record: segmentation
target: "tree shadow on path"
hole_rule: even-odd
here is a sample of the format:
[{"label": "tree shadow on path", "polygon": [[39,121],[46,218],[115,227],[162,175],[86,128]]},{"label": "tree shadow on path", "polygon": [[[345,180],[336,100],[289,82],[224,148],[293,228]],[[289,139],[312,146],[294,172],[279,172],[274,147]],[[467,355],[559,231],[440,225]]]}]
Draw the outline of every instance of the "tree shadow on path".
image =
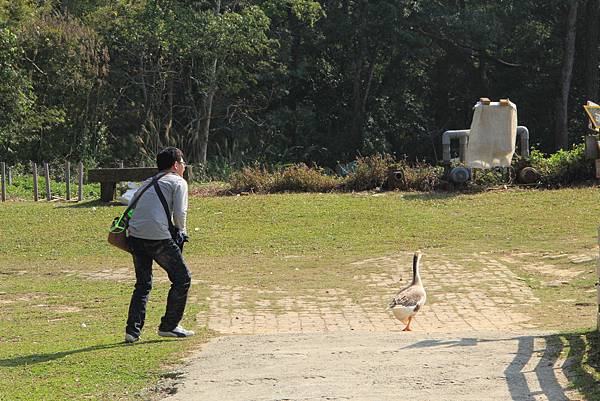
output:
[{"label": "tree shadow on path", "polygon": [[560,334],[548,337],[547,341],[562,352],[566,349],[566,359],[562,366],[563,372],[575,389],[577,389],[586,400],[600,400],[600,331],[593,330],[585,333],[576,333]]},{"label": "tree shadow on path", "polygon": [[[512,360],[503,372],[512,400],[517,401],[534,401],[540,399],[551,401],[572,401],[565,392],[567,384],[559,381],[557,375],[560,371],[569,381],[568,389],[572,385],[587,399],[599,399],[600,391],[600,381],[582,366],[587,342],[587,349],[597,353],[600,348],[600,335],[572,335],[530,336],[520,336],[497,339],[491,339],[470,337],[455,339],[430,339],[417,342],[403,348],[467,347],[472,347],[484,342],[497,341],[517,341],[517,349]],[[555,365],[566,345],[569,351],[565,361],[560,367]],[[588,363],[598,371],[600,364],[600,358],[597,354]],[[535,339],[543,338],[546,346],[542,349],[535,349]],[[535,367],[528,371],[526,366],[535,362]],[[535,385],[534,376],[537,380],[539,387]],[[531,361],[534,356],[537,362]]]}]

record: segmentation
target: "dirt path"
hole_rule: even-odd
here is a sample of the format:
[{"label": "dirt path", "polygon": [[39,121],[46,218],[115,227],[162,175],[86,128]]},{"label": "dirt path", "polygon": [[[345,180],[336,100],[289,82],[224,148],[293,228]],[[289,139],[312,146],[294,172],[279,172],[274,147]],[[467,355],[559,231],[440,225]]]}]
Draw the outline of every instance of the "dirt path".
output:
[{"label": "dirt path", "polygon": [[[180,380],[173,388],[176,393],[165,400],[390,400],[457,401],[511,400],[551,401],[584,400],[577,392],[569,391],[564,361],[558,359],[559,350],[546,343],[543,333],[535,332],[530,317],[524,313],[525,306],[540,303],[526,284],[509,269],[510,264],[523,263],[518,254],[497,258],[481,255],[469,256],[480,265],[476,270],[465,267],[461,261],[448,262],[431,258],[423,263],[423,276],[432,301],[419,314],[412,333],[401,332],[402,325],[390,317],[384,306],[397,288],[399,280],[407,281],[406,272],[410,253],[395,256],[357,261],[352,264],[355,277],[369,289],[363,299],[356,303],[343,289],[305,291],[301,296],[291,297],[280,291],[264,291],[250,300],[245,299],[245,288],[213,286],[209,312],[198,317],[201,323],[225,335],[204,346],[202,351],[191,359]],[[532,271],[552,269],[552,258],[527,266]],[[572,256],[574,264],[591,256]]]},{"label": "dirt path", "polygon": [[420,333],[408,333],[339,332],[335,333],[312,333],[221,337],[206,347],[189,365],[184,383],[169,401],[186,400],[404,400],[484,401],[491,400],[538,401],[542,400],[555,401],[578,400],[577,394],[564,389],[567,382],[553,348],[548,348],[543,337],[535,335],[524,336],[507,333],[471,333],[425,336]]}]

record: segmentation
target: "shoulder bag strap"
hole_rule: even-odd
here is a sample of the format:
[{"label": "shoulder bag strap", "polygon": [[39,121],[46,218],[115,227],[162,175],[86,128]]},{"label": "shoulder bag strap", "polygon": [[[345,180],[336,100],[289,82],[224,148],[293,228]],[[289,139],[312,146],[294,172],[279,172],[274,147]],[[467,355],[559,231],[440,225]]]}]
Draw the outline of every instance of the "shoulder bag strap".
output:
[{"label": "shoulder bag strap", "polygon": [[157,181],[156,180],[153,184],[155,188],[155,190],[161,202],[166,213],[169,227],[169,231],[172,232],[176,229],[172,221],[171,213],[166,200],[159,186]]},{"label": "shoulder bag strap", "polygon": [[142,189],[137,193],[135,194],[137,195],[131,203],[127,208],[123,214],[123,215],[127,215],[128,214],[130,210],[134,209],[137,203],[141,197],[145,192],[148,189],[160,179],[166,175],[166,173],[162,173],[161,175],[160,173],[158,174],[152,178],[152,182]]}]

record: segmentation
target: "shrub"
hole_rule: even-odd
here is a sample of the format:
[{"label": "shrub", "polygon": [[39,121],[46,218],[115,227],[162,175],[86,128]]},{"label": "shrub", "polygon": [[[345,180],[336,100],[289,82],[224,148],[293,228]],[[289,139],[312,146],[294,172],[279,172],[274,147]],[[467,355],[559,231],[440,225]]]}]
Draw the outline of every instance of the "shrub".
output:
[{"label": "shrub", "polygon": [[268,192],[271,186],[272,179],[273,179],[271,174],[259,165],[253,165],[255,166],[245,167],[240,171],[234,172],[230,175],[229,182],[233,192],[254,192],[263,193]]},{"label": "shrub", "polygon": [[323,169],[315,167],[311,168],[302,163],[284,168],[281,172],[275,173],[272,182],[272,186],[269,192],[282,192],[286,191],[301,192],[329,192],[335,189],[340,183],[339,179],[325,174]]},{"label": "shrub", "polygon": [[593,165],[590,161],[585,159],[585,144],[574,145],[570,151],[561,150],[547,157],[542,152],[535,150],[531,151],[530,163],[541,175],[541,182],[547,185],[552,186],[577,183],[591,179],[594,175]]},{"label": "shrub", "polygon": [[405,173],[406,190],[413,190],[426,192],[437,189],[439,185],[444,172],[443,167],[430,165],[425,163],[418,163],[415,166],[406,168]]},{"label": "shrub", "polygon": [[504,170],[503,168],[492,168],[490,169],[477,169],[473,173],[472,185],[483,187],[490,187],[502,185],[507,183],[506,180]]},{"label": "shrub", "polygon": [[[390,189],[397,189],[409,191],[431,191],[438,188],[444,172],[443,167],[433,166],[426,163],[418,162],[412,166],[405,161],[401,161],[393,165],[388,172],[388,183],[387,187]],[[400,175],[395,175],[398,171]]]},{"label": "shrub", "polygon": [[375,156],[362,157],[358,158],[355,171],[350,173],[345,179],[343,185],[344,189],[350,191],[361,191],[373,189],[380,187],[387,181],[389,171],[395,162],[394,158],[389,155],[373,155]]},{"label": "shrub", "polygon": [[[443,180],[444,168],[421,162],[411,165],[404,161],[396,162],[391,155],[375,155],[367,157],[362,157],[351,163],[352,167],[345,178],[326,174],[324,169],[317,167],[309,167],[304,164],[289,165],[272,172],[258,165],[247,167],[230,175],[229,183],[233,192],[275,193],[288,191],[297,192],[327,192],[335,190],[352,191],[361,191],[370,190],[387,185],[387,189],[398,189],[408,191],[421,191],[425,192],[454,187]],[[537,150],[532,151],[530,160],[517,159],[513,164],[514,171],[529,165],[537,169],[542,176],[541,182],[549,186],[557,186],[585,181],[593,177],[593,166],[584,156],[584,145],[579,145],[568,151],[560,151],[547,157]],[[481,170],[477,169],[474,179],[462,188],[481,189],[507,183],[502,169]],[[393,175],[394,171],[402,174]]]},{"label": "shrub", "polygon": [[335,177],[326,175],[322,169],[316,167],[312,169],[304,164],[298,164],[285,167],[275,172],[270,172],[265,169],[258,166],[247,167],[238,172],[232,173],[229,180],[232,192],[244,192],[273,193],[289,191],[294,192],[328,192],[333,190],[340,184],[340,180]]}]

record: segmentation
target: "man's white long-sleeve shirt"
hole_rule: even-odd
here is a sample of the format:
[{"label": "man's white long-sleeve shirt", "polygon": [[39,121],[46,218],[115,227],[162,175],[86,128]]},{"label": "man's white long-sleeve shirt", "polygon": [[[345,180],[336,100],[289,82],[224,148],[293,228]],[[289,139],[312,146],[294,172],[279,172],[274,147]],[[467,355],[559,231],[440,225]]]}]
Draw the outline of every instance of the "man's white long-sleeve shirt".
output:
[{"label": "man's white long-sleeve shirt", "polygon": [[[131,219],[129,223],[129,235],[138,238],[152,240],[162,240],[171,238],[167,216],[163,206],[153,186],[151,186],[141,197],[136,205]],[[174,225],[186,233],[186,223],[188,203],[188,186],[186,181],[176,173],[168,173],[163,177],[159,179],[158,184],[166,200],[172,215]],[[142,185],[131,199],[130,203],[136,198],[139,191],[151,183],[151,179],[147,179]]]}]

